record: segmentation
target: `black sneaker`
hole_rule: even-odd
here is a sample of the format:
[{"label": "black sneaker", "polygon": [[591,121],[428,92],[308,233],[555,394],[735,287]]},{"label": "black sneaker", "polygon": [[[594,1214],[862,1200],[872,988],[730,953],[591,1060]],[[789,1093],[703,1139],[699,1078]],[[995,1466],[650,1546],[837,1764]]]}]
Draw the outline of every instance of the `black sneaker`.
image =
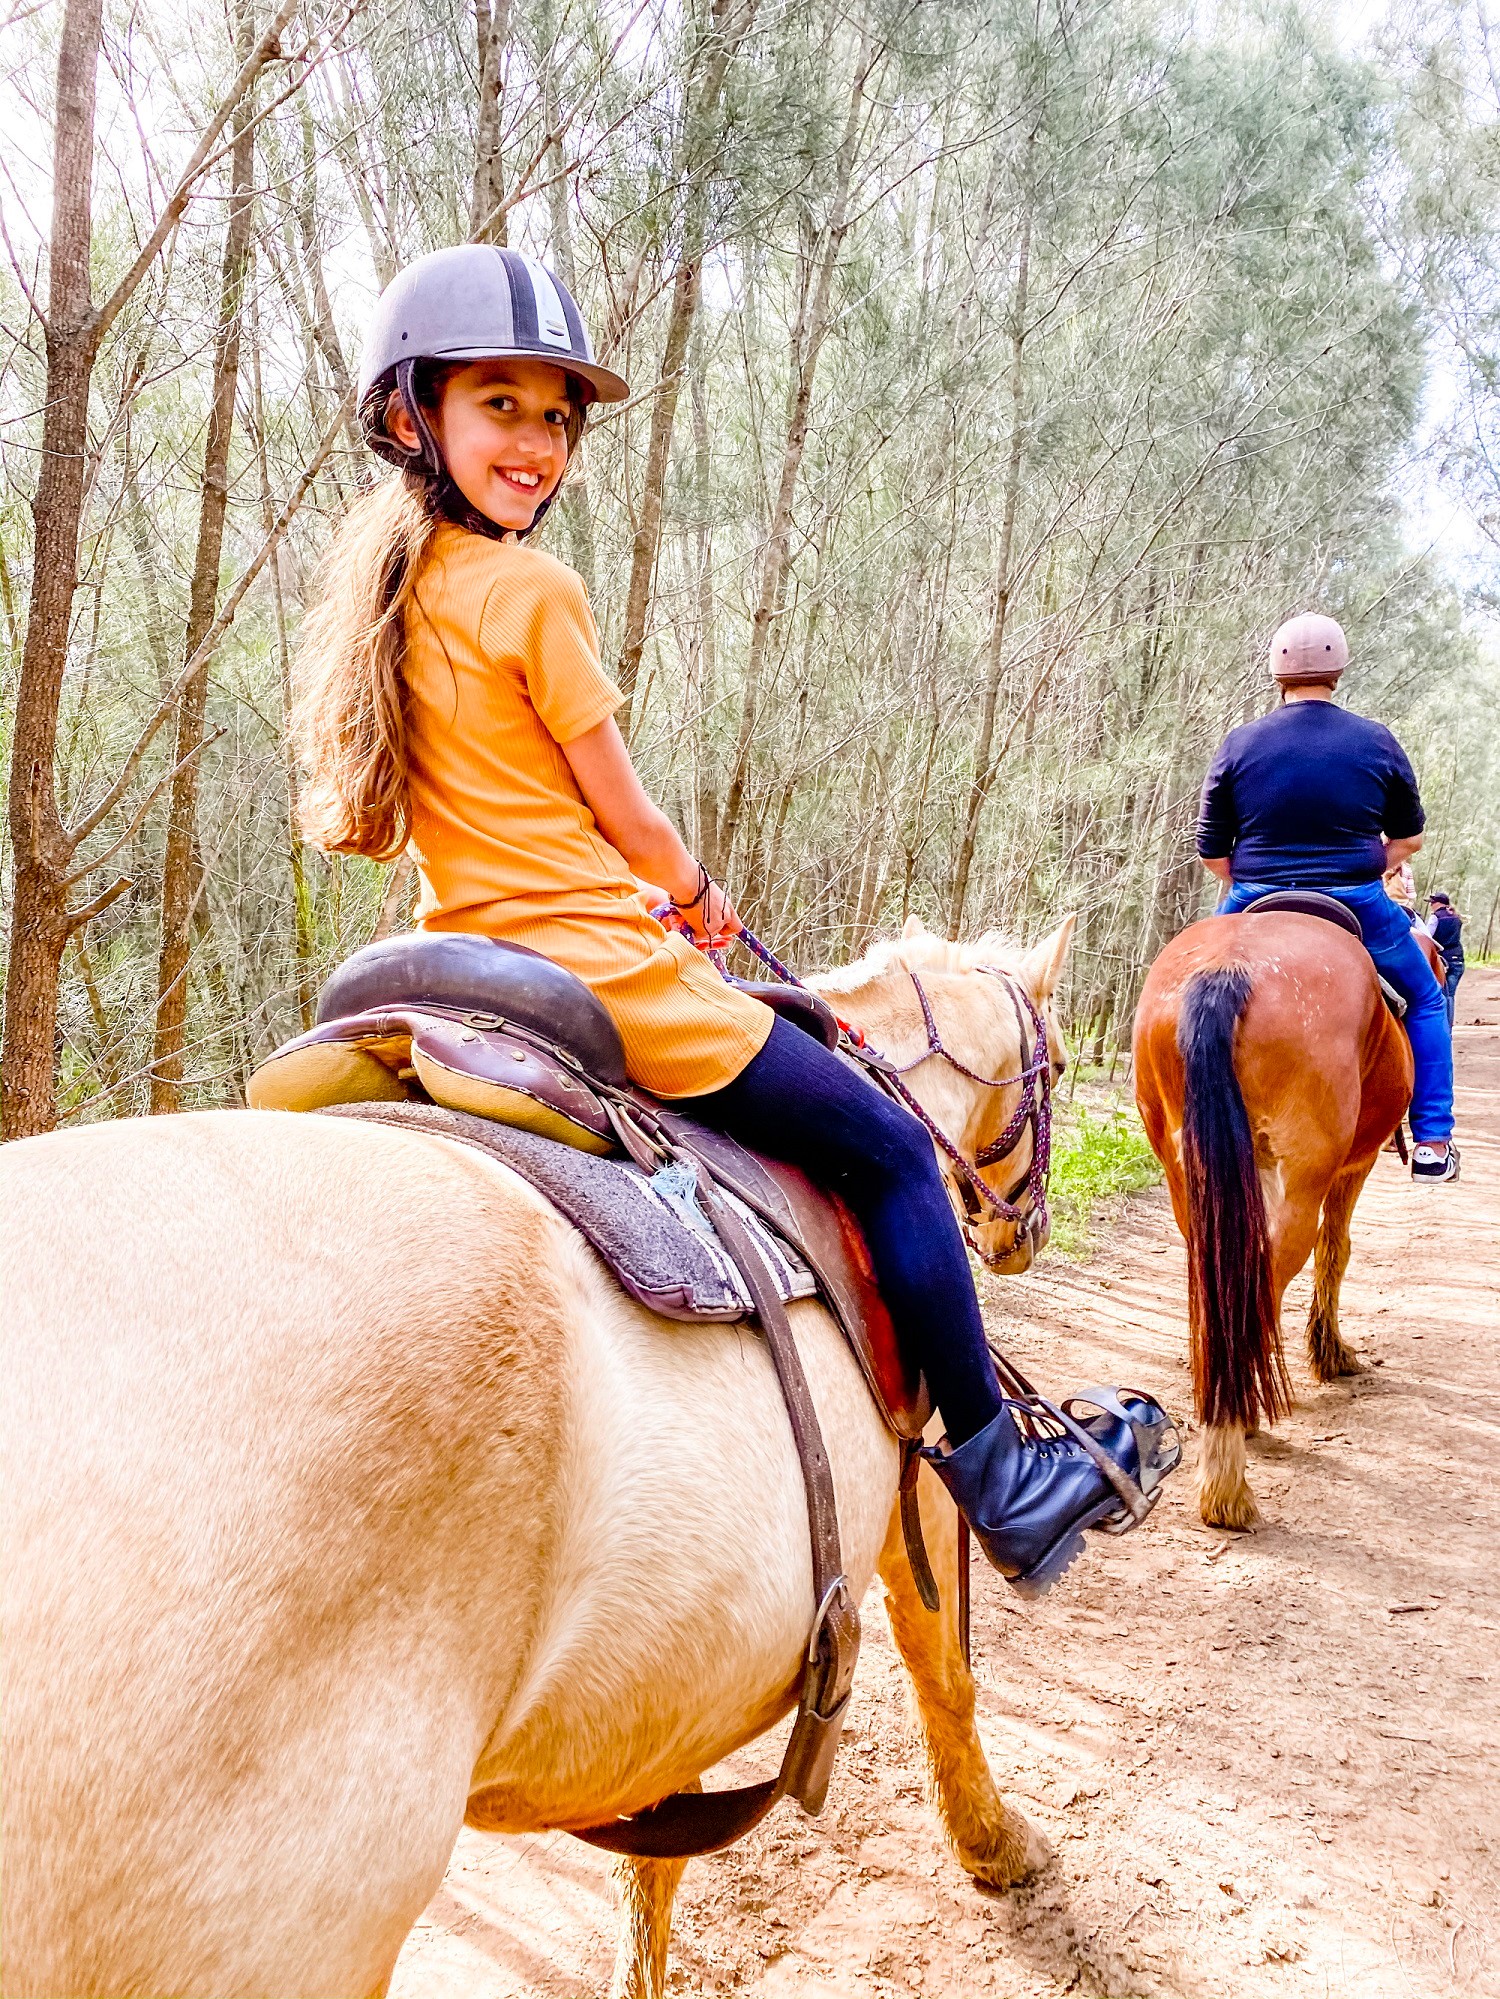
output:
[{"label": "black sneaker", "polygon": [[1450,1140],[1445,1155],[1438,1154],[1431,1145],[1417,1143],[1412,1154],[1411,1173],[1414,1180],[1429,1184],[1458,1181],[1460,1174],[1460,1155],[1457,1147]]}]

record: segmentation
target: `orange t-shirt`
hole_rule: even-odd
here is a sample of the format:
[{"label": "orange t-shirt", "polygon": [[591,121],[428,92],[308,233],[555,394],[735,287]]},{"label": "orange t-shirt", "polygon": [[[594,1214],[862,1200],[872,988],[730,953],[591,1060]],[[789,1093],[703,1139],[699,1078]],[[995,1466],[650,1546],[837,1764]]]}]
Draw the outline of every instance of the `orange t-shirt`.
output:
[{"label": "orange t-shirt", "polygon": [[597,633],[580,577],[543,552],[444,526],[436,536],[406,620],[412,851],[423,881],[417,920],[427,929],[475,931],[527,945],[566,966],[589,984],[616,1021],[634,1080],[666,1097],[686,1096],[720,1089],[747,1065],[770,1033],[772,1014],[759,1002],[727,985],[692,946],[654,921],[628,865],[600,832],[560,747],[606,720],[624,698],[601,668]]}]

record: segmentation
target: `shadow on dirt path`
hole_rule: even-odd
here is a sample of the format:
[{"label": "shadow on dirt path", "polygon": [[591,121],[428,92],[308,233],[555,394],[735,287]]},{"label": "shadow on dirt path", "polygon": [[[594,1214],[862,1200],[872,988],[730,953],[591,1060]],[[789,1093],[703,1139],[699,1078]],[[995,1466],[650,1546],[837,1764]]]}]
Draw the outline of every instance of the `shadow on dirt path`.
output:
[{"label": "shadow on dirt path", "polygon": [[[1299,1363],[1307,1278],[1294,1287],[1285,1316],[1298,1405],[1289,1421],[1252,1447],[1251,1475],[1265,1525],[1248,1537],[1203,1528],[1186,1468],[1144,1534],[1101,1541],[1042,1605],[1023,1606],[976,1563],[974,1637],[982,1732],[998,1779],[1049,1834],[1059,1857],[1039,1882],[1006,1897],[976,1890],[944,1848],[924,1798],[898,1669],[872,1596],[851,1724],[825,1816],[815,1826],[789,1811],[731,1853],[690,1864],[679,1900],[670,1988],[675,1992],[820,1995],[1228,1995],[1374,1999],[1500,1993],[1500,1704],[1500,969],[1475,969],[1460,986],[1457,1044],[1464,1177],[1456,1189],[1415,1189],[1393,1157],[1382,1157],[1356,1216],[1343,1328],[1370,1365],[1357,1379],[1318,1390]],[[403,1952],[390,1999],[572,1999],[608,1988],[614,1909],[604,1859],[561,1835],[510,1840],[465,1833],[443,1886]],[[1162,1388],[1174,1409],[1187,1408],[1183,1250],[1162,1193],[1130,1201],[1106,1250],[1088,1265],[987,1282],[986,1310],[1024,1368],[1055,1389],[1104,1378]],[[773,1767],[762,1744],[743,1767]]]}]

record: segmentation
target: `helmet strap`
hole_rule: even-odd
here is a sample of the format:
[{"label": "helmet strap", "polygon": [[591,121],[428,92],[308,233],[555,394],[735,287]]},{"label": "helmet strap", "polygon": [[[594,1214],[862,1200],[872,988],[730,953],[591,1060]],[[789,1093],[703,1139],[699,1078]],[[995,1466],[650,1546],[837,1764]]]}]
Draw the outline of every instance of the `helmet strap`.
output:
[{"label": "helmet strap", "polygon": [[435,481],[449,477],[441,447],[422,407],[415,386],[415,373],[417,362],[415,358],[403,360],[396,365],[395,385],[418,437],[416,462],[411,469],[419,470]]}]

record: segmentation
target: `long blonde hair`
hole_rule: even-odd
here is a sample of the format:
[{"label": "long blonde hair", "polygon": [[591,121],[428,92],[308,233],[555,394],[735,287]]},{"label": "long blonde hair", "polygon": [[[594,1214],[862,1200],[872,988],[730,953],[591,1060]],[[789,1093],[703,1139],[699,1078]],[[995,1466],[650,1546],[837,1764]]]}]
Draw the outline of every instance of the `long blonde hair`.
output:
[{"label": "long blonde hair", "polygon": [[293,722],[294,739],[308,775],[299,813],[305,837],[324,850],[388,861],[403,852],[410,830],[406,660],[406,619],[422,564],[441,521],[429,481],[414,471],[384,482],[355,505],[334,538],[321,569],[319,600],[305,623],[300,649],[300,696]]}]

